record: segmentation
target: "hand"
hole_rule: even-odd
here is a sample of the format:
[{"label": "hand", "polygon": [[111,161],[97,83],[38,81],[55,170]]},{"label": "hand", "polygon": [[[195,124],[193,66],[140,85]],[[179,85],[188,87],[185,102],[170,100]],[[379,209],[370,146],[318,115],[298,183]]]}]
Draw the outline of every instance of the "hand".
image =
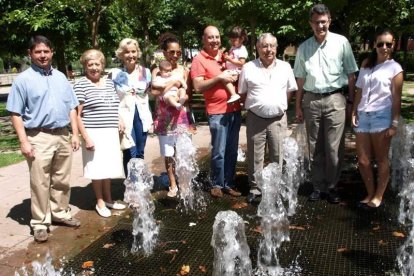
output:
[{"label": "hand", "polygon": [[94,151],[95,150],[95,146],[93,141],[89,138],[87,139],[85,139],[85,148],[90,151]]},{"label": "hand", "polygon": [[352,118],[351,122],[353,127],[358,127],[358,123],[359,119],[357,114],[353,112],[352,114]]},{"label": "hand", "polygon": [[296,108],[296,112],[295,121],[298,123],[302,123],[303,121],[303,113],[302,108]]},{"label": "hand", "polygon": [[121,120],[119,120],[118,127],[119,127],[119,131],[121,134],[124,133],[125,129],[125,125],[123,121]]},{"label": "hand", "polygon": [[35,152],[33,147],[29,142],[25,142],[20,144],[20,148],[23,155],[27,158],[31,158],[35,157]]},{"label": "hand", "polygon": [[397,131],[396,127],[394,126],[390,126],[392,127],[388,128],[385,134],[386,137],[390,138],[394,136],[395,136],[395,135]]},{"label": "hand", "polygon": [[73,151],[77,151],[79,149],[80,145],[79,135],[72,135],[71,139],[71,143]]},{"label": "hand", "polygon": [[236,74],[231,70],[225,70],[219,75],[218,76],[221,81],[225,84],[235,82],[237,79],[238,75]]}]

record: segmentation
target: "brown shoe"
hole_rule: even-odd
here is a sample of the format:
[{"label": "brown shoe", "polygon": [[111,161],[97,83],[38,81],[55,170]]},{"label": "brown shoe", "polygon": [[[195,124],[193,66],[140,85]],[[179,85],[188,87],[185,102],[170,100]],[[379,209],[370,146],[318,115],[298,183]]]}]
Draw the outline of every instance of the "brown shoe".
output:
[{"label": "brown shoe", "polygon": [[54,223],[70,227],[79,227],[81,224],[79,220],[72,217],[73,218],[58,220],[60,221],[54,221]]},{"label": "brown shoe", "polygon": [[223,193],[221,189],[219,188],[212,188],[210,191],[212,197],[219,198],[223,197]]},{"label": "brown shoe", "polygon": [[231,188],[227,188],[229,189],[223,189],[224,193],[228,194],[234,197],[238,197],[241,196],[241,193]]},{"label": "brown shoe", "polygon": [[40,243],[42,242],[46,242],[48,238],[48,234],[46,229],[37,229],[39,230],[34,230],[34,239],[35,241]]}]

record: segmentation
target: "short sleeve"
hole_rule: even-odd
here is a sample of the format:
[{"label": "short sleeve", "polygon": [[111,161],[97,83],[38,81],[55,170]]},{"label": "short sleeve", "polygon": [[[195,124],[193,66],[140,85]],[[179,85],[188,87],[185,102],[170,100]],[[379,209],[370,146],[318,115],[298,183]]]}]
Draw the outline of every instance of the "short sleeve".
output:
[{"label": "short sleeve", "polygon": [[247,82],[245,78],[246,78],[246,69],[249,64],[245,64],[247,65],[243,66],[241,72],[239,76],[238,85],[238,92],[239,94],[243,94],[247,93]]},{"label": "short sleeve", "polygon": [[296,90],[298,89],[295,77],[292,69],[289,63],[286,63],[286,69],[288,73],[288,79],[287,88],[287,92],[297,91]]},{"label": "short sleeve", "polygon": [[206,74],[206,71],[204,67],[201,63],[199,59],[200,58],[195,57],[192,62],[191,67],[190,73],[191,79],[193,79],[197,77],[203,76],[203,78]]},{"label": "short sleeve", "polygon": [[23,96],[23,92],[22,85],[16,81],[15,81],[12,85],[10,93],[9,93],[7,102],[6,109],[10,112],[16,113],[21,115],[24,114],[25,106],[25,97]]},{"label": "short sleeve", "polygon": [[344,39],[346,40],[343,43],[343,49],[344,53],[343,60],[344,73],[347,74],[347,75],[358,71],[358,69],[352,50],[351,46],[348,40]]},{"label": "short sleeve", "polygon": [[85,91],[81,84],[81,80],[74,85],[74,91],[77,98],[80,103],[84,103],[86,98]]},{"label": "short sleeve", "polygon": [[243,44],[240,48],[240,50],[238,58],[241,59],[239,58],[247,59],[248,55],[248,53],[246,48]]},{"label": "short sleeve", "polygon": [[303,56],[303,45],[301,45],[298,49],[295,60],[294,67],[294,76],[298,78],[306,78],[307,74],[305,68],[305,62]]}]

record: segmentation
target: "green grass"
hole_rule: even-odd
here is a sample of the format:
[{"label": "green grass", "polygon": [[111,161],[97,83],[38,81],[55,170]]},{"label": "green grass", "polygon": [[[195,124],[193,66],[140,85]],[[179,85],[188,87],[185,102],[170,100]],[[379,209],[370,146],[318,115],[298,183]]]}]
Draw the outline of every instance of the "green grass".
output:
[{"label": "green grass", "polygon": [[414,95],[412,94],[408,94],[408,90],[414,90],[414,81],[405,81],[404,83],[402,95],[401,113],[402,117],[406,120],[407,123],[414,123],[414,108],[413,110],[414,102]]},{"label": "green grass", "polygon": [[19,140],[18,142],[17,136],[13,135],[14,136],[4,136],[0,137],[0,151],[3,150],[9,150],[13,151],[14,150],[18,150],[20,147]]},{"label": "green grass", "polygon": [[16,153],[12,152],[14,153],[1,153],[0,164],[0,168],[3,167],[17,163],[22,161],[26,159],[20,153]]},{"label": "green grass", "polygon": [[9,113],[6,109],[6,103],[0,103],[0,117],[10,116],[9,115]]}]

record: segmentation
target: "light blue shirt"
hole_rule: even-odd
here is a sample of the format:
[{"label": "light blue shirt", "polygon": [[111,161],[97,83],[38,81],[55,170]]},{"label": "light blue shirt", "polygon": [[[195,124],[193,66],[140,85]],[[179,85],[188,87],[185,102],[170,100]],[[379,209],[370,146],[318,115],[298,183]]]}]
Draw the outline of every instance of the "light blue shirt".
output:
[{"label": "light blue shirt", "polygon": [[320,44],[316,40],[314,35],[300,45],[295,59],[294,72],[296,78],[304,78],[305,82],[303,88],[306,91],[310,91],[316,93],[327,93],[338,89],[348,84],[348,75],[358,70],[350,44],[344,36],[330,32],[328,32],[325,41]]},{"label": "light blue shirt", "polygon": [[70,111],[74,109],[79,103],[74,93],[71,85],[68,81],[65,75],[57,70],[53,69],[47,72],[33,64],[29,68],[21,73],[15,80],[12,85],[10,95],[9,93],[6,109],[10,112],[16,113],[21,115],[26,129],[42,127],[52,129],[67,126],[70,122]]}]

